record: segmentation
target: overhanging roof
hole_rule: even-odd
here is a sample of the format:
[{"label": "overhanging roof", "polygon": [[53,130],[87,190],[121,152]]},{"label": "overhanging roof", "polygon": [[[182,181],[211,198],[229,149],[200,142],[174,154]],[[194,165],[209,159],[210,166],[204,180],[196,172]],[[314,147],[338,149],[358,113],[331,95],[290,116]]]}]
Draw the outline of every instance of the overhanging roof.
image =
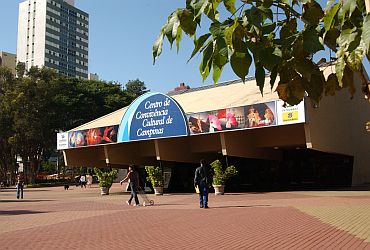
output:
[{"label": "overhanging roof", "polygon": [[[254,78],[252,78],[248,78],[244,84],[241,80],[236,80],[219,83],[181,91],[171,94],[171,97],[177,101],[184,110],[185,113],[193,113],[241,106],[249,104],[268,102],[278,99],[278,94],[272,90],[269,83],[270,80],[268,76],[265,81],[265,85],[262,96]],[[107,126],[111,125],[120,124],[121,120],[127,109],[127,107],[125,107],[116,111],[96,119],[73,129],[73,131]]]}]

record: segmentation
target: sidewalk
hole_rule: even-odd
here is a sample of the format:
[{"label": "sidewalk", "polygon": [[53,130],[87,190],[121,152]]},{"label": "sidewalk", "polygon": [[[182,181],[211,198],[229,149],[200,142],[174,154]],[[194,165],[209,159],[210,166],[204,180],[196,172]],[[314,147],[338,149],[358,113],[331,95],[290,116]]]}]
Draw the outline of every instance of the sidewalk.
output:
[{"label": "sidewalk", "polygon": [[9,189],[0,191],[0,249],[183,249],[370,249],[370,191],[277,192],[269,193],[236,193],[219,196],[210,195],[210,209],[199,209],[196,194],[168,194],[158,197],[149,195],[155,202],[155,206],[143,207],[132,207],[125,204],[130,194],[122,194],[120,185],[114,185],[109,196],[101,197],[99,188],[95,186],[90,189],[71,186],[69,191],[64,191],[63,187],[25,189],[25,200],[16,200],[14,190]]}]

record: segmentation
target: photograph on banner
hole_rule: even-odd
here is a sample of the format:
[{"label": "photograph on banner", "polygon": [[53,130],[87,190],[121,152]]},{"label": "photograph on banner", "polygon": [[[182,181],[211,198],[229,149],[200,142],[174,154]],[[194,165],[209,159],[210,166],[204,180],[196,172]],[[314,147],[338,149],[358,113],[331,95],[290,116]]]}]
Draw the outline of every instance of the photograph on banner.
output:
[{"label": "photograph on banner", "polygon": [[191,135],[192,134],[208,133],[209,131],[209,126],[210,128],[208,117],[209,114],[207,112],[204,112],[200,113],[196,113],[187,115],[188,123]]},{"label": "photograph on banner", "polygon": [[113,125],[115,126],[110,126],[97,128],[93,128],[86,131],[86,137],[87,145],[95,145],[102,144],[113,143],[117,142],[117,133],[119,125]]},{"label": "photograph on banner", "polygon": [[79,147],[84,146],[86,146],[86,131],[82,130],[80,131],[73,131],[68,133],[68,136],[69,148]]},{"label": "photograph on banner", "polygon": [[245,124],[245,128],[263,127],[266,126],[276,125],[276,106],[274,101],[272,102],[264,103],[260,103],[246,106],[245,109],[245,118],[246,116]]}]

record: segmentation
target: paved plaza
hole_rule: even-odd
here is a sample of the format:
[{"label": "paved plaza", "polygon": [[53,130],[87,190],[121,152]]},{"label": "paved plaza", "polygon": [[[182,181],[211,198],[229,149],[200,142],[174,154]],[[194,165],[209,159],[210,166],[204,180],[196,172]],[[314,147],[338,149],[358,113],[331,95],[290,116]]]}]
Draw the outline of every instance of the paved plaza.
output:
[{"label": "paved plaza", "polygon": [[125,205],[129,195],[120,191],[122,187],[116,184],[112,187],[111,195],[102,197],[97,186],[90,188],[71,187],[67,192],[61,187],[25,189],[25,200],[16,200],[14,188],[0,191],[0,249],[210,249],[370,249],[370,191],[326,191],[243,193],[233,193],[222,196],[210,195],[210,209],[199,209],[196,194],[168,194],[158,197],[149,195],[155,202],[155,206],[137,207]]}]

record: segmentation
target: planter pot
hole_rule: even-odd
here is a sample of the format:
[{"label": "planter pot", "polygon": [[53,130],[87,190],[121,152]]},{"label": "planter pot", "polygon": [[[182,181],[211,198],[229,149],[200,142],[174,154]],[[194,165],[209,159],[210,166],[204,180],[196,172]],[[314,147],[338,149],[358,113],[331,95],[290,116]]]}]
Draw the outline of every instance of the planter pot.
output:
[{"label": "planter pot", "polygon": [[163,195],[163,187],[153,187],[155,194],[156,195]]},{"label": "planter pot", "polygon": [[215,195],[224,195],[224,189],[225,185],[213,185],[215,191]]},{"label": "planter pot", "polygon": [[109,188],[107,187],[103,187],[99,188],[101,189],[101,195],[109,195]]}]

